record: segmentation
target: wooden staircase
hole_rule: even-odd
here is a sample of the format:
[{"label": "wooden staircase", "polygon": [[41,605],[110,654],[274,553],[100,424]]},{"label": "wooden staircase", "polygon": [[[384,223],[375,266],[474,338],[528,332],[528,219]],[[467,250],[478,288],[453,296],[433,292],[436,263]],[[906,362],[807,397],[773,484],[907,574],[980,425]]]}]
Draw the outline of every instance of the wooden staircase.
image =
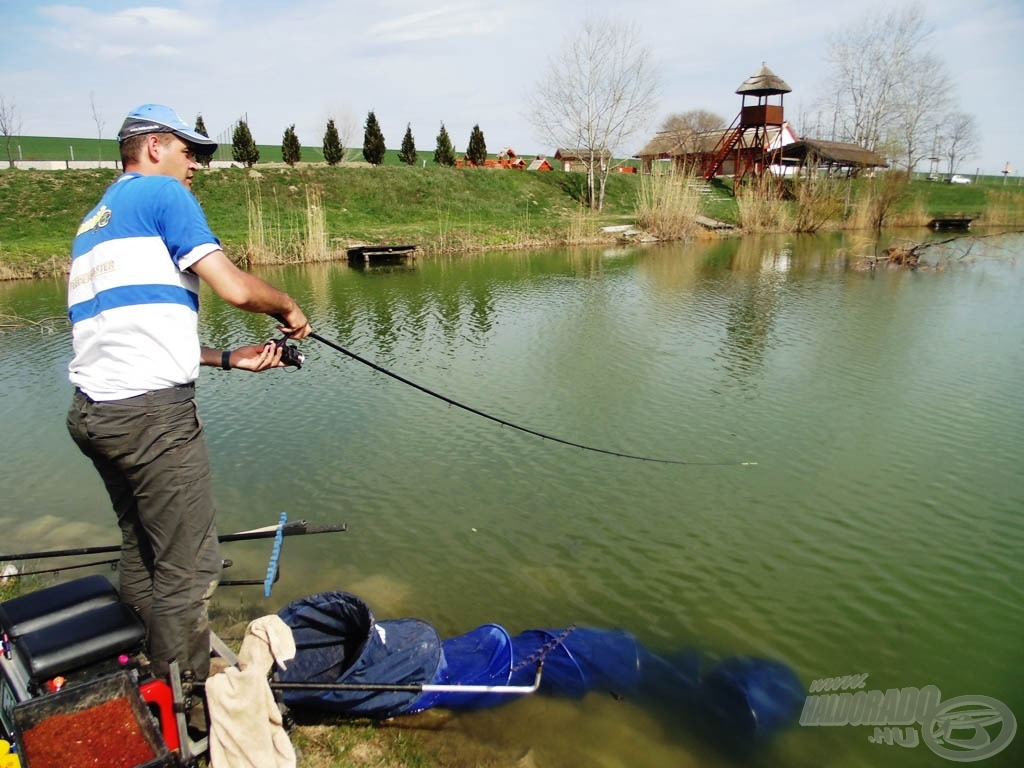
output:
[{"label": "wooden staircase", "polygon": [[735,147],[744,133],[744,127],[736,124],[737,121],[735,121],[726,131],[716,146],[711,163],[706,166],[702,174],[703,181],[710,181],[718,172],[729,154]]}]

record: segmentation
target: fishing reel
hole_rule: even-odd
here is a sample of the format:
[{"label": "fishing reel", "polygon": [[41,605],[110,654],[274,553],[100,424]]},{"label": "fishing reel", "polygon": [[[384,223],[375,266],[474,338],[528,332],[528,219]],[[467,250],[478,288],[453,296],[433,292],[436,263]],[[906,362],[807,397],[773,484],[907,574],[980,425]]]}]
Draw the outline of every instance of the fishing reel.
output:
[{"label": "fishing reel", "polygon": [[288,343],[286,336],[279,339],[272,339],[268,340],[268,344],[272,343],[282,350],[281,361],[285,366],[293,366],[300,370],[304,362],[304,354],[300,351],[296,345]]}]

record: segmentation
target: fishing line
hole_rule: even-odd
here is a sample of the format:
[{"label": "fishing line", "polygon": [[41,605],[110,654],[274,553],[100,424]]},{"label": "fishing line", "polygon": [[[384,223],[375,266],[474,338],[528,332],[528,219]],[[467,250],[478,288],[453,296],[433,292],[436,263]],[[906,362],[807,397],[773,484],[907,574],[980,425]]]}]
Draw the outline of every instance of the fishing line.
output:
[{"label": "fishing line", "polygon": [[468,405],[410,380],[371,361],[315,333],[310,333],[309,337],[383,374],[453,406],[516,430],[554,442],[592,452],[634,460],[666,464],[704,466],[754,466],[757,462],[703,462],[661,458],[627,453],[591,446],[538,431],[509,421]]}]

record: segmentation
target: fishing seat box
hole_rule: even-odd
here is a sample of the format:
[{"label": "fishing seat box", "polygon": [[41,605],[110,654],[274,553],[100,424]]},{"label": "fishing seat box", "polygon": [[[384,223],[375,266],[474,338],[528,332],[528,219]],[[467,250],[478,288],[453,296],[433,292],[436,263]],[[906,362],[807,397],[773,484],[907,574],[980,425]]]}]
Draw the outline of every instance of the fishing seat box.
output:
[{"label": "fishing seat box", "polygon": [[45,627],[54,625],[98,607],[117,602],[117,594],[112,584],[103,575],[91,575],[0,602],[0,624],[11,639],[15,638]]},{"label": "fishing seat box", "polygon": [[146,631],[141,619],[129,606],[118,601],[117,592],[104,576],[94,575],[59,584],[0,603],[0,623],[9,640],[12,652],[20,661],[29,680],[34,683],[140,648],[145,640]]},{"label": "fishing seat box", "polygon": [[[64,716],[62,736],[66,736],[65,744],[80,742],[83,749],[93,750],[88,756],[98,761],[97,765],[103,765],[103,754],[93,754],[97,749],[124,747],[126,738],[143,740],[153,755],[151,759],[136,764],[133,768],[162,768],[180,765],[176,754],[169,751],[154,720],[147,707],[131,674],[124,670],[86,682],[69,685],[56,693],[36,698],[16,705],[13,710],[15,729],[23,768],[60,768],[58,753],[50,754],[51,744],[35,745],[26,741],[25,736],[30,730],[52,717]],[[97,727],[90,728],[86,711],[121,698],[127,699],[134,722],[119,724],[118,730],[99,733]]]}]

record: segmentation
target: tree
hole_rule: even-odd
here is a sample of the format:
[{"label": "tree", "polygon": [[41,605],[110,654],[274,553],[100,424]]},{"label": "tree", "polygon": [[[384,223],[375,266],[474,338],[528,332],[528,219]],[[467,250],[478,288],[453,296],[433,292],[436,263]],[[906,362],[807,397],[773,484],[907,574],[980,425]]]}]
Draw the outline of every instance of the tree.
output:
[{"label": "tree", "polygon": [[409,165],[415,164],[417,157],[417,152],[413,135],[411,131],[411,125],[407,123],[407,129],[403,138],[400,151],[398,156],[401,161]]},{"label": "tree", "polygon": [[528,98],[529,117],[540,138],[557,148],[567,148],[581,155],[587,174],[587,197],[591,208],[599,210],[603,205],[606,181],[612,164],[604,160],[616,151],[621,151],[627,139],[649,123],[655,104],[658,78],[648,47],[642,46],[636,26],[588,19],[575,37],[568,40],[559,54],[549,60],[548,72],[534,87]]},{"label": "tree", "polygon": [[295,125],[293,124],[284,131],[282,142],[282,160],[291,167],[301,160],[301,144],[295,132]]},{"label": "tree", "polygon": [[358,118],[347,107],[340,107],[335,111],[333,119],[338,133],[342,151],[341,163],[355,161],[361,154],[361,144],[358,137],[363,128],[362,121]]},{"label": "tree", "polygon": [[344,148],[340,139],[339,133],[333,118],[328,120],[323,140],[323,152],[324,158],[329,166],[334,166],[341,162],[344,156]]},{"label": "tree", "polygon": [[952,106],[952,85],[943,64],[932,53],[924,53],[908,63],[906,72],[894,89],[895,101],[891,122],[892,143],[899,151],[906,170],[912,174],[918,162],[931,154],[933,137]]},{"label": "tree", "polygon": [[454,166],[456,160],[453,146],[445,126],[442,121],[440,131],[436,140],[436,147],[434,153],[434,162],[441,165],[450,166]]},{"label": "tree", "polygon": [[365,125],[364,130],[363,155],[365,160],[372,165],[376,166],[381,164],[383,160],[385,152],[385,141],[376,117],[372,109],[368,114]]},{"label": "tree", "polygon": [[104,125],[104,121],[96,104],[94,92],[90,92],[90,102],[93,119],[97,129],[97,141],[98,161],[102,163],[102,133]]},{"label": "tree", "polygon": [[943,155],[948,162],[947,167],[948,175],[952,175],[956,172],[959,163],[976,155],[979,147],[980,139],[975,118],[970,114],[963,112],[954,112],[947,117],[939,134],[939,140],[943,149]]},{"label": "tree", "polygon": [[246,121],[242,119],[238,123],[233,133],[232,144],[232,156],[235,161],[242,163],[247,167],[252,167],[259,159],[260,153],[254,141]]},{"label": "tree", "polygon": [[851,141],[874,151],[884,139],[886,123],[892,114],[895,90],[906,65],[926,37],[920,6],[909,6],[902,9],[892,9],[884,16],[875,15],[863,17],[859,24],[845,25],[838,31],[828,36],[828,60],[831,66],[828,88],[834,95],[836,139]]},{"label": "tree", "polygon": [[924,147],[933,141],[936,130],[953,103],[951,80],[941,60],[934,54],[928,40],[931,33],[921,5],[911,5],[882,15],[868,14],[858,24],[846,25],[828,37],[830,71],[826,84],[829,94],[827,111],[832,116],[832,139],[851,142],[896,159],[910,172],[930,150]]},{"label": "tree", "polygon": [[701,109],[697,109],[679,113],[673,113],[664,120],[661,126],[660,131],[671,136],[679,149],[689,155],[697,152],[701,149],[697,144],[697,137],[703,134],[724,129],[727,125],[726,119],[716,113]]},{"label": "tree", "polygon": [[467,160],[474,165],[481,166],[485,164],[487,156],[487,151],[484,136],[478,124],[472,129],[466,154]]},{"label": "tree", "polygon": [[683,141],[688,140],[697,134],[720,130],[726,127],[726,119],[717,113],[701,109],[696,109],[680,113],[673,113],[664,120],[661,127],[660,131],[676,134]]},{"label": "tree", "polygon": [[21,120],[20,115],[13,101],[8,101],[0,94],[0,133],[3,137],[9,165],[10,168],[15,168],[15,163],[11,149],[11,145],[13,137],[19,135],[21,130]]},{"label": "tree", "polygon": [[[208,138],[209,134],[205,125],[203,118],[201,114],[197,114],[194,128],[195,132]],[[197,156],[197,161],[204,167],[209,167],[212,157],[212,153],[205,153]]]}]

